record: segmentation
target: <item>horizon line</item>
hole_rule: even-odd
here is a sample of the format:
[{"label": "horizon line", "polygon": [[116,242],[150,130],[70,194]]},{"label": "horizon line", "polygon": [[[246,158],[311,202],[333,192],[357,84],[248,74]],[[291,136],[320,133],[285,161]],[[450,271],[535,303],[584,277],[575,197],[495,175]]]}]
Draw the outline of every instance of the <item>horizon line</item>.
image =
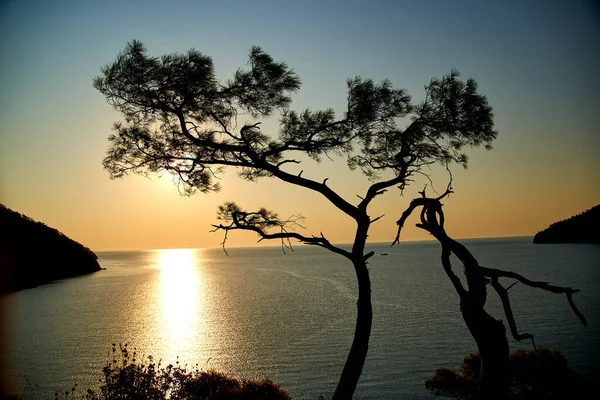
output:
[{"label": "horizon line", "polygon": [[[137,249],[115,249],[91,250],[95,253],[118,252],[134,252],[151,251],[174,250],[204,250],[221,249],[224,247],[220,246],[200,247],[173,247]],[[533,235],[509,235],[505,236],[490,236],[468,237],[455,238],[461,240],[494,239],[523,238],[533,238]],[[267,248],[281,247],[281,244],[267,244],[257,243],[254,245],[239,245],[225,246],[225,249],[242,249]],[[427,242],[436,241],[436,239],[410,239],[402,240],[403,243],[409,242],[413,243],[422,242]],[[375,242],[367,242],[366,245],[383,244],[389,244],[392,248],[391,241],[377,241]],[[295,246],[310,246],[319,247],[318,245],[314,245],[299,242],[292,245]],[[337,246],[351,246],[352,242],[346,242],[344,243],[332,243]]]}]

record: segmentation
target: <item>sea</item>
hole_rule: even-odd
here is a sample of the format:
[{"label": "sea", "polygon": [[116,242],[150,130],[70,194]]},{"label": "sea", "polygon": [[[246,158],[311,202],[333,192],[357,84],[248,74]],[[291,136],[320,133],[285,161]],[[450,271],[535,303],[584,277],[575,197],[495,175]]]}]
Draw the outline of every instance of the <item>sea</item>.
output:
[{"label": "sea", "polygon": [[[143,251],[98,252],[99,264],[106,269],[90,275],[58,281],[4,296],[5,347],[2,355],[7,366],[5,373],[27,398],[54,398],[54,392],[63,393],[77,383],[77,388],[98,387],[102,367],[111,360],[112,346],[127,345],[140,361],[152,356],[154,361],[193,368],[222,370],[237,378],[272,379],[297,399],[327,398],[333,393],[353,338],[356,310],[357,288],[354,270],[346,258],[318,247],[298,245],[291,250],[278,247],[229,248],[226,255],[222,249],[174,249]],[[354,398],[358,399],[433,399],[423,384],[440,367],[458,368],[464,357],[477,349],[462,319],[457,295],[440,265],[440,246],[436,241],[407,242],[391,247],[388,242],[368,245],[375,254],[368,263],[372,282],[373,324],[368,357]],[[536,346],[560,350],[571,368],[592,382],[600,377],[600,245],[580,244],[532,244],[532,237],[461,240],[483,266],[513,271],[532,279],[582,290],[572,297],[590,324],[585,328],[572,312],[564,296],[516,283],[509,291],[519,331],[534,334]],[[488,291],[487,310],[497,318],[504,318],[496,292]],[[511,349],[532,349],[531,340],[519,342],[509,337]],[[462,276],[462,265],[453,259],[454,272]],[[506,288],[514,281],[505,277],[501,281]]]}]

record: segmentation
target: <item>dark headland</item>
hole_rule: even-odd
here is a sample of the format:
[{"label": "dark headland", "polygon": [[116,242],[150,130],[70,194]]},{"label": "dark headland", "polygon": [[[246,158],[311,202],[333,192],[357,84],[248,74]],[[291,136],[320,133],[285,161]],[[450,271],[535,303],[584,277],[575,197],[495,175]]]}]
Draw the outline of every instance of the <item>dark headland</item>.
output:
[{"label": "dark headland", "polygon": [[0,292],[12,292],[37,286],[52,281],[86,274],[98,271],[102,269],[98,263],[96,254],[88,248],[66,236],[57,230],[12,210],[0,204]]},{"label": "dark headland", "polygon": [[534,236],[533,243],[600,243],[600,204],[582,213],[561,221],[554,223],[547,228],[539,232]]}]

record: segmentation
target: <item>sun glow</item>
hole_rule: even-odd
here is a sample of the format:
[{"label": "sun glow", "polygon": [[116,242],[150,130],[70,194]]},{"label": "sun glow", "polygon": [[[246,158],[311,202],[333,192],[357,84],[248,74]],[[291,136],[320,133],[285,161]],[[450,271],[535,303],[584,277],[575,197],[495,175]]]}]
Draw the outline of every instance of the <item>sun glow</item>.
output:
[{"label": "sun glow", "polygon": [[198,250],[186,249],[170,249],[168,250],[161,250],[158,259],[158,267],[161,272],[160,296],[161,300],[160,325],[162,326],[162,338],[165,344],[172,352],[182,354],[192,341],[197,340],[203,330],[202,299],[204,293],[201,276],[198,270],[200,259],[198,255]]}]

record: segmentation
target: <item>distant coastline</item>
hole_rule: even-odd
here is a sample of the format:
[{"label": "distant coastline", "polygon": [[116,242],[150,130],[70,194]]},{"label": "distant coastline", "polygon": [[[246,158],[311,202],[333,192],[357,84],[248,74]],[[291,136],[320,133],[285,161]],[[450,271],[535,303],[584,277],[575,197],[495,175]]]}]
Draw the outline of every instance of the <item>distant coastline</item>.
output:
[{"label": "distant coastline", "polygon": [[534,236],[533,243],[539,244],[546,243],[585,243],[600,244],[600,229],[598,228],[600,224],[600,205],[597,205],[582,213],[561,221],[554,223],[547,228],[539,232]]},{"label": "distant coastline", "polygon": [[63,234],[57,230],[10,209],[0,203],[0,293],[13,292],[47,283],[53,281],[95,272],[102,269],[98,263],[96,254],[86,247]]}]

